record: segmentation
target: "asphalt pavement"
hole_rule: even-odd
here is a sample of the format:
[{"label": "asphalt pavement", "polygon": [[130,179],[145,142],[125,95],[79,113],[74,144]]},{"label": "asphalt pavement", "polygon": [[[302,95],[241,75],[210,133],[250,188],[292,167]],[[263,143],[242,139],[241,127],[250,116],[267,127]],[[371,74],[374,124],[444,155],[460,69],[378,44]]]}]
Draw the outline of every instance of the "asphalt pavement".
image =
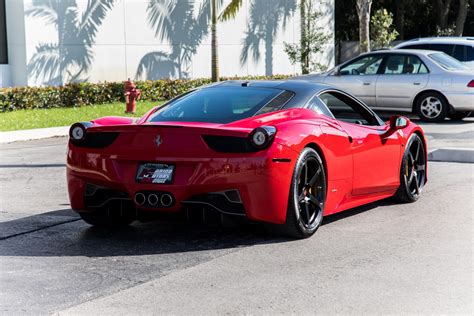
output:
[{"label": "asphalt pavement", "polygon": [[[66,137],[0,144],[0,311],[1,315],[36,314],[221,314],[398,313],[442,313],[473,314],[473,261],[474,163],[429,162],[429,181],[419,201],[412,204],[395,204],[388,199],[325,218],[324,224],[311,239],[295,241],[266,234],[260,225],[240,225],[229,229],[167,222],[137,223],[128,229],[116,231],[93,228],[81,221],[69,208],[65,177]],[[473,121],[425,126],[430,148],[456,147],[473,149]]]}]

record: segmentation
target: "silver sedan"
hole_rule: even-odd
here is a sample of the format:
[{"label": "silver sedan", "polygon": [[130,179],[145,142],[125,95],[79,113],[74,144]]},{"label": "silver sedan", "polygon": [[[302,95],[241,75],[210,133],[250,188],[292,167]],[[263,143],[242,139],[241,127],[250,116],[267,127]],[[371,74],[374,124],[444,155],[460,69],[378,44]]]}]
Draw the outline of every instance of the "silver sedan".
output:
[{"label": "silver sedan", "polygon": [[448,117],[452,119],[461,119],[469,115],[474,109],[474,72],[470,69],[455,59],[441,52],[422,50],[384,50],[363,54],[338,66],[333,69],[321,74],[311,74],[297,78],[328,84],[352,93],[375,110],[385,110],[411,112],[416,113],[423,121],[436,122],[441,121]]}]

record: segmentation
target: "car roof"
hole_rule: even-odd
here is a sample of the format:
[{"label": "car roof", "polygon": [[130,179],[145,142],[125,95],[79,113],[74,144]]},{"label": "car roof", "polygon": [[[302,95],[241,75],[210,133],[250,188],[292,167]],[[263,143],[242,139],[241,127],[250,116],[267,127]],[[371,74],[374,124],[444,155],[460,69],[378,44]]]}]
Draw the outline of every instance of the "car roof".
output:
[{"label": "car roof", "polygon": [[392,54],[396,53],[405,54],[409,53],[421,55],[428,55],[434,53],[440,53],[442,52],[433,50],[413,49],[399,49],[393,48],[393,49],[372,51],[367,53],[362,54],[359,56],[362,56],[370,54]]},{"label": "car roof", "polygon": [[409,40],[399,44],[395,47],[402,47],[407,45],[420,44],[430,43],[445,44],[461,44],[474,46],[474,37],[427,37],[425,38],[418,38]]},{"label": "car roof", "polygon": [[224,81],[206,86],[201,87],[200,89],[212,89],[222,87],[243,87],[266,88],[280,89],[294,92],[295,94],[288,103],[288,107],[292,107],[304,104],[308,101],[315,95],[320,93],[321,91],[329,89],[334,89],[334,87],[328,85],[305,80],[303,79],[291,79],[289,80],[232,80]]}]

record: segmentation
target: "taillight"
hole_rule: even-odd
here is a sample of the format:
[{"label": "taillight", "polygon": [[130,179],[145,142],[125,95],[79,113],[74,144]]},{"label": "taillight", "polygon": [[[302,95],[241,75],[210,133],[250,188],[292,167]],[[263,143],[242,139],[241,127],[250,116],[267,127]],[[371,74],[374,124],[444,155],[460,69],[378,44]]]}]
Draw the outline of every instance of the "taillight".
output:
[{"label": "taillight", "polygon": [[471,80],[467,85],[467,87],[469,87],[474,88],[474,80]]},{"label": "taillight", "polygon": [[72,125],[69,132],[71,142],[77,147],[98,148],[103,148],[108,146],[112,144],[119,135],[119,132],[89,132],[88,129],[94,125],[90,122],[80,122]]}]

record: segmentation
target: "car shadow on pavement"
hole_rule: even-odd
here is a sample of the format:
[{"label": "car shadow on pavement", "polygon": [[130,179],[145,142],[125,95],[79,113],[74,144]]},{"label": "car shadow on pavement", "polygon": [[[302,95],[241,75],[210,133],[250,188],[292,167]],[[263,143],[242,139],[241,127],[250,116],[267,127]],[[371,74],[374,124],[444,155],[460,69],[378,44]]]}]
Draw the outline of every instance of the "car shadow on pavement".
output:
[{"label": "car shadow on pavement", "polygon": [[[231,227],[210,227],[206,225],[192,224],[179,222],[159,221],[144,223],[137,223],[122,229],[109,229],[89,226],[70,210],[59,210],[0,223],[0,231],[4,232],[0,238],[0,256],[57,257],[70,256],[102,257],[151,255],[240,248],[260,244],[269,244],[296,241],[292,239],[278,236],[267,231],[262,224],[241,224]],[[388,200],[383,200],[336,214],[324,218],[323,225],[327,225],[392,203]],[[313,238],[317,238],[317,232]]]}]

